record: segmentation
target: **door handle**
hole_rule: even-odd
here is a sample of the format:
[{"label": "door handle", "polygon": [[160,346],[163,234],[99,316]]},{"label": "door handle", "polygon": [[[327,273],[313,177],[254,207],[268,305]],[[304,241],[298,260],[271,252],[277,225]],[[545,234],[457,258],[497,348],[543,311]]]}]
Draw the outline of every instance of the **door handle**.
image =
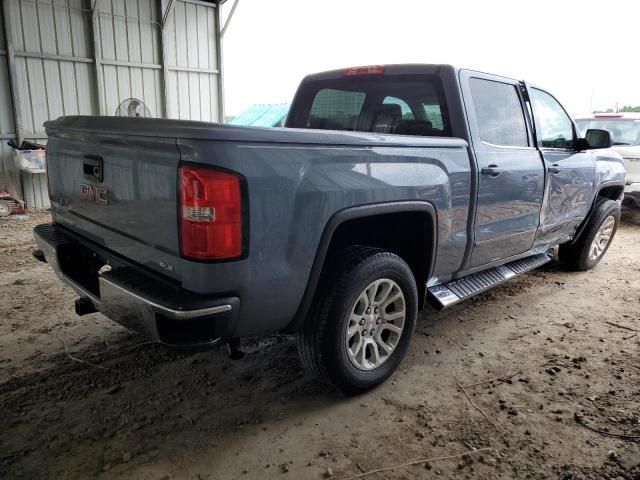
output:
[{"label": "door handle", "polygon": [[547,168],[547,171],[552,174],[557,174],[561,172],[562,170],[562,168],[558,165],[557,164],[553,164]]},{"label": "door handle", "polygon": [[480,170],[482,175],[487,175],[493,177],[495,177],[503,173],[503,169],[500,168],[496,165],[489,165],[488,167],[484,167]]}]

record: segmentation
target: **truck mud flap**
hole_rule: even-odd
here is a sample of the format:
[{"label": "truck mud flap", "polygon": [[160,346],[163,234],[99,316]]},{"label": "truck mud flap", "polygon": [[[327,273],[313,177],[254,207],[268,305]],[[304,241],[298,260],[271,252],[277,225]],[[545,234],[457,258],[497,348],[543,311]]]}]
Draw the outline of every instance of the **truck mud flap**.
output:
[{"label": "truck mud flap", "polygon": [[502,265],[458,279],[445,283],[429,287],[427,298],[429,304],[438,309],[442,309],[450,306],[470,297],[478,294],[504,282],[518,275],[522,274],[539,267],[545,264],[551,260],[550,256],[546,254],[539,254],[518,260]]}]

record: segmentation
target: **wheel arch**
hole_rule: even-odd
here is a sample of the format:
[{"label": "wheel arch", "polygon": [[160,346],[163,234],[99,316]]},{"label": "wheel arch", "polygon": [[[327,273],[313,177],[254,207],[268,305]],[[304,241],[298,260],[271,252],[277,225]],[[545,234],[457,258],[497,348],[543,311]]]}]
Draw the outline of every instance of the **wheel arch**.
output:
[{"label": "wheel arch", "polygon": [[[330,218],[325,227],[318,246],[304,293],[295,316],[283,331],[287,333],[297,332],[310,310],[323,269],[326,264],[333,247],[339,242],[342,229],[354,222],[366,220],[372,222],[381,219],[398,218],[403,215],[420,215],[426,222],[417,229],[416,233],[424,236],[429,242],[425,252],[427,260],[422,268],[404,258],[414,273],[419,294],[419,302],[422,307],[426,286],[426,281],[432,274],[435,264],[437,245],[437,216],[436,209],[432,203],[425,201],[400,201],[351,207],[338,211]],[[364,242],[365,245],[380,246]]]},{"label": "wheel arch", "polygon": [[607,182],[604,182],[599,185],[593,198],[589,212],[578,228],[574,237],[570,243],[573,244],[579,239],[587,226],[592,216],[596,205],[599,198],[606,198],[617,201],[621,201],[624,193],[624,189],[625,185],[624,182],[614,181]]}]

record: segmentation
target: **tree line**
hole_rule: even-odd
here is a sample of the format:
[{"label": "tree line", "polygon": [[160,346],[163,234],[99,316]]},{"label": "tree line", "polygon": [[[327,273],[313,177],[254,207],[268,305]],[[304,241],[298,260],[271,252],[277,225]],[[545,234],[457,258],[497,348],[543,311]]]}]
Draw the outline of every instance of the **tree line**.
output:
[{"label": "tree line", "polygon": [[640,112],[640,106],[635,106],[627,105],[629,106],[624,106],[616,110],[613,108],[609,108],[605,110],[598,110],[591,112],[595,114],[600,113],[617,113],[636,112]]}]

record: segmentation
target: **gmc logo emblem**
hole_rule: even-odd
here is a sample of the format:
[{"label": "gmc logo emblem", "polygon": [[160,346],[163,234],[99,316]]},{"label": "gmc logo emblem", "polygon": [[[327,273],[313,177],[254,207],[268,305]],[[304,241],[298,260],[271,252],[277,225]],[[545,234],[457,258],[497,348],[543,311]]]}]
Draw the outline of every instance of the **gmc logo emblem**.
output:
[{"label": "gmc logo emblem", "polygon": [[104,205],[108,205],[108,201],[106,198],[108,191],[107,189],[88,184],[80,184],[80,192],[81,198],[95,202]]}]

